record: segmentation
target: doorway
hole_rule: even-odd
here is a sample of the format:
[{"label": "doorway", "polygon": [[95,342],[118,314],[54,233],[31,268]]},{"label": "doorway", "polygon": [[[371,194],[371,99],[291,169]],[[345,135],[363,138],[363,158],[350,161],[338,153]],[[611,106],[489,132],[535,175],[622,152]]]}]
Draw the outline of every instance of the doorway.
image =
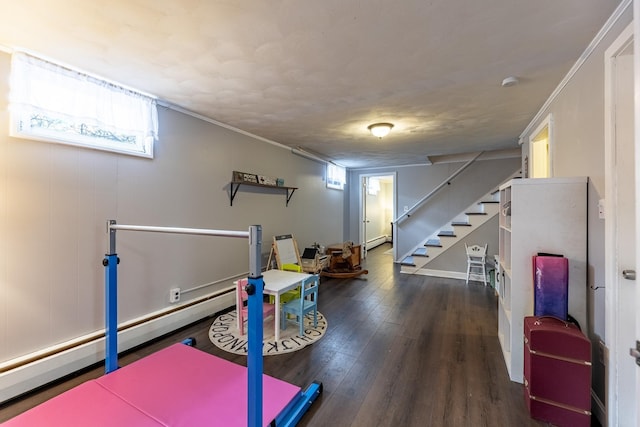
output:
[{"label": "doorway", "polygon": [[[386,242],[391,242],[394,249],[393,240],[394,238],[393,233],[392,222],[395,217],[396,207],[396,178],[395,173],[391,174],[388,173],[384,174],[368,174],[360,176],[360,198],[361,202],[360,217],[361,225],[359,235],[359,239],[362,249],[362,257],[366,258],[367,251],[372,249]],[[395,259],[395,250],[393,259]]]},{"label": "doorway", "polygon": [[605,265],[606,287],[606,340],[609,351],[607,374],[607,409],[609,425],[630,425],[638,420],[636,385],[638,381],[637,368],[627,349],[635,344],[636,315],[635,310],[636,281],[628,272],[636,270],[636,221],[635,203],[636,199],[634,141],[634,109],[633,28],[630,24],[605,53]]},{"label": "doorway", "polygon": [[531,135],[530,142],[530,156],[531,161],[530,170],[530,178],[546,178],[551,177],[551,155],[552,133],[552,119],[550,114]]}]

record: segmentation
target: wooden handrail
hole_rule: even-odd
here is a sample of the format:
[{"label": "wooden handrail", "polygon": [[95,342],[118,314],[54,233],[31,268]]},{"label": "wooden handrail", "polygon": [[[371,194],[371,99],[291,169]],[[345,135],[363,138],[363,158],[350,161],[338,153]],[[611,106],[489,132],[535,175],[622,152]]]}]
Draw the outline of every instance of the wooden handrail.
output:
[{"label": "wooden handrail", "polygon": [[481,151],[474,157],[468,161],[456,171],[430,192],[421,199],[409,209],[393,221],[392,224],[396,225],[405,219],[410,217],[413,212],[427,201],[445,186],[449,184],[451,180],[455,178],[479,158],[479,157],[485,152]]}]

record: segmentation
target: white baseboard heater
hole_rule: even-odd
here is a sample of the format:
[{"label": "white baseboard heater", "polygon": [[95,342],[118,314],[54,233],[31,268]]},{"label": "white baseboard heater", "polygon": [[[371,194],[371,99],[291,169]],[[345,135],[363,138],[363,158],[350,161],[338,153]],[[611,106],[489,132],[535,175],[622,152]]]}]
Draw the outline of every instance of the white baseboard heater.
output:
[{"label": "white baseboard heater", "polygon": [[379,236],[373,239],[368,240],[366,243],[367,250],[370,250],[387,242],[390,241],[389,237],[385,235],[381,236]]},{"label": "white baseboard heater", "polygon": [[[0,403],[4,402],[77,371],[103,361],[105,357],[105,346],[104,329],[83,337],[0,364]],[[231,287],[176,307],[160,311],[119,325],[118,340],[119,346],[118,351],[122,352],[166,334],[230,307],[235,304],[235,288]]]}]

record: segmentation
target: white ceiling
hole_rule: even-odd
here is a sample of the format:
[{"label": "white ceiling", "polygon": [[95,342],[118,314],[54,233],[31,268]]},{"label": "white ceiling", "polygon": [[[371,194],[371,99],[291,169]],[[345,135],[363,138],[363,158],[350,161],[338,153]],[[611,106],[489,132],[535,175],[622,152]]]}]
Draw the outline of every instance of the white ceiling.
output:
[{"label": "white ceiling", "polygon": [[[518,137],[612,13],[621,0],[291,0],[113,0],[108,2],[79,0],[0,0],[0,46],[23,49],[151,94],[168,103],[278,143],[307,150],[348,167],[398,165],[425,163],[426,157],[517,147]],[[390,135],[380,140],[368,134],[367,125],[383,120],[396,124]],[[518,76],[520,85],[504,88],[500,83],[507,76]]]}]

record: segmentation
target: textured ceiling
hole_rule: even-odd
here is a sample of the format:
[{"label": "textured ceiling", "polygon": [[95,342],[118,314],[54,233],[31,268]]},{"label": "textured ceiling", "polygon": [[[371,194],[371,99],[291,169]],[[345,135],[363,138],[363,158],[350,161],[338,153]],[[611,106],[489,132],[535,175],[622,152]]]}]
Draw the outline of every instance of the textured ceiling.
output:
[{"label": "textured ceiling", "polygon": [[[299,147],[352,168],[425,163],[425,157],[517,147],[518,137],[617,6],[621,0],[366,0],[242,0],[127,0],[97,1],[75,0],[0,0],[0,46],[23,49],[157,96],[163,101],[286,146]],[[380,140],[368,134],[367,125],[383,120],[396,124],[390,135]],[[500,84],[506,76],[518,76],[520,84],[506,89]]]}]

